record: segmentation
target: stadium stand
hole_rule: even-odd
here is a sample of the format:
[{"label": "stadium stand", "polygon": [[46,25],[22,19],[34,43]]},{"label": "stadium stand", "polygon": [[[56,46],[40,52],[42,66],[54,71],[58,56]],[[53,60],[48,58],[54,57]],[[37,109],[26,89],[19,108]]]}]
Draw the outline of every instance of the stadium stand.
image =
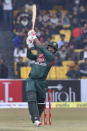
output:
[{"label": "stadium stand", "polygon": [[[41,9],[38,6],[38,12],[36,21],[35,30],[37,32],[37,36],[40,41],[43,45],[45,43],[47,44],[50,40],[58,43],[59,42],[61,38],[60,37],[61,34],[65,35],[65,39],[63,39],[67,42],[64,46],[66,47],[67,53],[69,50],[69,45],[74,45],[74,51],[78,54],[79,60],[78,58],[77,63],[80,59],[80,54],[83,50],[85,44],[87,44],[87,15],[86,17],[87,8],[84,6],[80,5],[78,9],[78,11],[76,11],[74,5],[71,10],[67,8],[67,9],[62,5],[56,5],[51,8],[47,10]],[[28,5],[28,3],[25,4],[21,3],[23,4],[19,7],[21,8],[15,8],[13,12],[13,25],[14,23],[13,35],[10,31],[4,32],[0,32],[1,46],[3,46],[3,48],[1,47],[0,46],[1,53],[2,55],[3,53],[2,49],[3,51],[4,49],[6,53],[5,59],[7,55],[9,59],[7,61],[9,68],[9,76],[12,77],[10,76],[14,77],[14,74],[15,74],[15,78],[17,75],[17,64],[15,61],[13,62],[14,59],[12,53],[13,55],[13,49],[15,49],[15,43],[13,46],[12,41],[12,37],[13,39],[15,38],[17,46],[19,46],[18,40],[26,41],[27,33],[31,26],[31,22],[28,20],[32,20],[31,19],[32,14],[30,5]],[[61,66],[53,67],[49,73],[47,79],[68,79],[67,75],[66,77],[66,71],[67,73],[68,69],[67,65],[69,64],[73,65],[72,64],[77,61],[67,60],[67,59],[63,61]],[[24,70],[30,70],[26,68],[30,68],[30,59],[26,66],[20,68],[24,68],[25,69],[20,69],[21,75],[22,73],[21,78],[25,79],[26,77],[27,79],[27,74],[25,73],[23,77],[23,74]],[[77,37],[73,38],[72,35],[72,30],[77,29],[78,27],[81,31],[81,34],[80,39]],[[37,54],[37,51],[36,46],[33,51],[34,54]],[[28,21],[24,22],[22,17],[26,17]],[[23,64],[25,62],[27,58],[25,57],[24,59],[24,56],[22,60]],[[9,52],[6,51],[7,48],[9,49]],[[14,68],[14,72],[15,72],[13,75],[13,66]],[[29,24],[26,23],[28,22],[30,22],[30,26]],[[84,18],[83,16],[82,14],[84,14]],[[5,39],[4,41],[4,37],[5,35]],[[9,43],[9,45],[7,44],[5,43]],[[5,45],[1,44],[4,43]],[[61,49],[60,47],[59,52]],[[5,47],[6,47],[6,49],[4,48]],[[60,71],[61,69],[61,73]]]},{"label": "stadium stand", "polygon": [[[52,17],[52,22],[53,20],[56,21],[54,20],[58,18],[61,22],[63,16],[62,15],[62,14],[66,14],[64,15],[69,17],[68,18],[72,21],[74,19],[72,19],[68,16],[71,15],[69,11],[69,10],[64,9],[64,7],[62,6],[54,6],[52,10],[47,10],[49,11],[44,10],[40,11],[40,13],[37,17],[37,21],[36,23],[42,24],[42,25],[44,28],[39,27],[41,26],[36,25],[37,27],[37,32],[38,30],[40,34],[41,34],[43,35],[39,37],[40,41],[41,39],[42,45],[44,41],[46,43],[50,41],[47,41],[47,38],[45,39],[44,40],[45,36],[44,31],[45,31],[47,27],[48,29],[49,30],[47,36],[48,37],[50,37],[52,41],[58,42],[58,40],[59,42],[61,38],[60,37],[61,34],[65,35],[65,41],[69,44],[73,44],[71,43],[70,43],[72,38],[72,34],[71,33],[72,29],[71,26],[73,26],[71,21],[71,24],[67,23],[66,25],[62,24],[64,25],[59,24],[61,23],[59,22],[54,31],[54,33],[52,32],[52,37],[51,35],[51,31],[52,31],[50,25],[51,23],[52,24],[50,20],[50,17]],[[52,68],[47,77],[47,79],[55,80],[58,79],[68,79],[68,76],[67,78],[66,74],[69,69],[68,65],[73,65],[74,61],[72,60],[70,60],[66,61],[68,60],[62,62],[62,66],[60,67],[54,67],[56,66],[52,67]],[[24,69],[21,69],[21,78],[25,78],[23,79],[27,78],[27,74],[25,73],[23,77],[23,72],[26,72],[27,68],[28,67],[21,67]],[[81,53],[83,49],[74,48],[76,49],[73,51],[77,52],[78,56],[80,55],[80,51]],[[33,51],[34,54],[37,54],[37,50],[35,48]],[[65,45],[67,50],[68,52],[68,45]],[[54,14],[57,14],[57,18],[56,17],[56,15],[54,19]],[[16,11],[14,16],[16,17],[17,13]],[[60,17],[59,19],[58,17],[59,14],[60,16]],[[60,10],[60,12],[58,12],[56,11]],[[58,29],[56,32],[56,28]],[[50,28],[48,28],[49,25]],[[42,22],[43,19],[43,23]],[[50,24],[48,24],[49,22]],[[50,31],[50,35],[49,33]]]},{"label": "stadium stand", "polygon": [[31,69],[31,67],[21,67],[20,70],[21,74],[20,74],[22,79],[27,79]]},{"label": "stadium stand", "polygon": [[[50,71],[47,77],[47,80],[57,80],[57,79],[61,80],[62,79],[63,80],[68,78],[66,75],[66,74],[69,69],[69,67],[65,66],[57,67],[53,66]],[[31,69],[31,67],[22,67],[20,68],[21,76],[22,79],[27,79],[30,71]]]}]

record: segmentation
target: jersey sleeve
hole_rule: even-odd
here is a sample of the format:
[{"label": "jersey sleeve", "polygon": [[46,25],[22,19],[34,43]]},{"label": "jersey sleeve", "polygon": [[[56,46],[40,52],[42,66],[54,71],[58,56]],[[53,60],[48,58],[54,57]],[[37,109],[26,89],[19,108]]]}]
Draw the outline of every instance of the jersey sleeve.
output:
[{"label": "jersey sleeve", "polygon": [[47,61],[51,63],[52,62],[55,60],[55,56],[50,52],[42,45],[41,45],[38,47],[41,52],[45,55]]},{"label": "jersey sleeve", "polygon": [[27,57],[32,60],[36,60],[37,59],[37,55],[32,54],[30,50],[28,50],[27,53]]}]

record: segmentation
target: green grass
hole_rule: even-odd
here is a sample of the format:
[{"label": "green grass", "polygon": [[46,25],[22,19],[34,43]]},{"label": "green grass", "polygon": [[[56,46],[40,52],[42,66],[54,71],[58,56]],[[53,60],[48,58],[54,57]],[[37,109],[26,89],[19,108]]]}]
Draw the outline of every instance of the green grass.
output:
[{"label": "green grass", "polygon": [[[87,109],[52,109],[52,124],[51,126],[47,125],[47,126],[42,125],[41,127],[34,127],[34,126],[31,121],[30,118],[29,114],[27,109],[0,109],[0,131],[87,131]],[[48,110],[47,113],[48,115]]]}]

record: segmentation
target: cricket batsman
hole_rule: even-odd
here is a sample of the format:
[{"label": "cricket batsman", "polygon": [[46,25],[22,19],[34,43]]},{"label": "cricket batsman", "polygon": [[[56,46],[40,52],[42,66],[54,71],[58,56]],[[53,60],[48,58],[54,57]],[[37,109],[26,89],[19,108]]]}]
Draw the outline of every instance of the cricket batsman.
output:
[{"label": "cricket batsman", "polygon": [[[47,48],[44,47],[40,42],[36,36],[36,32],[34,30],[30,30],[28,33],[28,36],[26,42],[28,48],[27,57],[32,60],[35,60],[35,62],[33,66],[32,67],[31,71],[29,75],[29,78],[27,80],[26,92],[27,96],[28,106],[31,117],[31,119],[35,126],[40,126],[42,124],[40,120],[40,117],[42,113],[44,110],[45,103],[44,105],[46,94],[46,89],[48,88],[46,78],[50,69],[54,63],[55,59],[55,54],[58,48],[57,45],[58,44],[54,42],[50,42],[47,46]],[[33,45],[34,42],[37,47],[39,51],[38,50],[38,55],[35,55],[31,53],[32,47],[34,47],[34,43]],[[37,104],[39,103],[44,103],[42,104]]]}]

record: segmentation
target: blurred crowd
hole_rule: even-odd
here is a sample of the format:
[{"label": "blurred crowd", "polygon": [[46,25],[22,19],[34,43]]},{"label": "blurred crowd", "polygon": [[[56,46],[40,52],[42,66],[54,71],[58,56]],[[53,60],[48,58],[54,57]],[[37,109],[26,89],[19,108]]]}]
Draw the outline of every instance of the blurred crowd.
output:
[{"label": "blurred crowd", "polygon": [[1,55],[0,57],[0,79],[7,79],[8,77],[8,67],[6,65],[5,60]]},{"label": "blurred crowd", "polygon": [[[62,66],[62,62],[65,61],[74,61],[74,65],[69,65],[70,67],[70,69],[68,73],[67,74],[68,77],[73,78],[79,78],[82,76],[87,75],[87,13],[86,8],[82,5],[80,5],[79,8],[73,7],[71,11],[67,10],[68,11],[62,11],[58,9],[51,11],[53,10],[40,10],[38,7],[37,12],[37,17],[35,27],[35,31],[37,32],[37,36],[41,43],[45,46],[51,41],[53,36],[57,34],[60,35],[60,39],[61,40],[57,41],[58,45],[58,50],[56,56],[55,66]],[[25,56],[25,58],[27,53],[25,41],[27,36],[27,32],[31,29],[32,23],[32,6],[31,6],[27,4],[23,6],[19,12],[16,12],[16,14],[14,18],[14,33],[15,35],[13,40],[15,48],[14,53],[14,57],[16,58],[18,52],[22,55],[19,56]],[[71,36],[69,41],[66,41],[65,38],[65,34],[61,34],[60,31],[61,30],[66,30],[64,31],[70,30],[71,32]],[[30,60],[29,62],[26,58],[25,66],[26,64],[26,63],[31,65]],[[76,52],[75,50],[81,50],[80,52]],[[17,50],[21,50],[19,51],[17,52]],[[22,50],[22,53],[19,52],[21,52]],[[22,49],[21,47],[22,45]]]},{"label": "blurred crowd", "polygon": [[[65,61],[74,61],[74,65],[69,65],[70,67],[70,71],[67,73],[68,77],[72,78],[76,77],[78,78],[81,76],[87,76],[87,10],[85,6],[81,5],[78,6],[78,8],[75,4],[70,11],[70,9],[65,10],[63,6],[62,8],[64,9],[59,9],[59,8],[48,10],[40,9],[38,5],[37,10],[37,15],[35,27],[35,31],[37,32],[37,36],[41,43],[45,46],[52,40],[54,35],[60,35],[60,40],[55,42],[59,43],[58,44],[58,50],[56,56],[55,66],[62,66],[62,62]],[[26,44],[27,32],[31,29],[32,25],[32,3],[27,4],[23,5],[20,9],[12,11],[13,7],[15,3],[11,0],[4,0],[3,2],[7,2],[9,9],[8,8],[6,9],[5,3],[3,3],[4,16],[5,30],[7,25],[6,18],[6,16],[9,15],[9,23],[11,31],[13,31],[14,35],[13,39],[14,47],[14,60],[17,64],[19,68],[22,66],[32,65],[31,61],[26,58],[27,52]],[[65,30],[65,31],[69,30],[71,33],[70,40],[68,41],[65,40],[65,34],[61,34],[60,32],[61,30]],[[70,76],[73,74],[75,75],[76,72],[76,76]],[[12,12],[13,14],[13,20],[12,17]],[[76,50],[80,50],[78,51],[76,53]],[[36,49],[36,48],[37,47],[33,48]]]}]

